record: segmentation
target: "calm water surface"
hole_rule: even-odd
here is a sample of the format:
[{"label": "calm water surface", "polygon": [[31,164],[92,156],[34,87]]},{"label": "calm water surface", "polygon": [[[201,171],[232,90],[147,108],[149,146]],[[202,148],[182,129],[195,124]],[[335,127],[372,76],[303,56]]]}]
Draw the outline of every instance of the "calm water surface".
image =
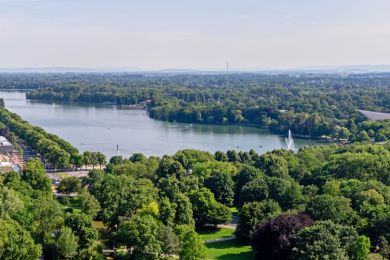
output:
[{"label": "calm water surface", "polygon": [[[30,122],[43,128],[49,132],[56,134],[73,144],[81,151],[101,151],[109,157],[115,155],[117,143],[121,155],[128,156],[135,152],[139,152],[150,155],[174,154],[178,149],[191,148],[214,152],[218,150],[226,151],[230,149],[243,150],[255,149],[259,153],[286,147],[284,136],[274,135],[267,131],[251,127],[235,126],[221,126],[176,124],[150,119],[145,111],[135,110],[124,110],[109,106],[102,106],[71,104],[50,104],[26,100],[25,93],[13,91],[0,91],[0,97],[4,98],[7,109],[20,115]],[[302,139],[295,139],[296,148],[306,145],[314,145],[320,143],[314,140]]]}]

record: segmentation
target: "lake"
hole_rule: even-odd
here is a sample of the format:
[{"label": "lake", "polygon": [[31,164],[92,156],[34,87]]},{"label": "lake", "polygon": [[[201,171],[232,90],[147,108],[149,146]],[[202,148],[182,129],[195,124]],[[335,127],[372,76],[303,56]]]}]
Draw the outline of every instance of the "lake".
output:
[{"label": "lake", "polygon": [[[0,97],[4,98],[6,108],[18,114],[28,121],[43,128],[48,132],[53,133],[70,142],[81,151],[100,151],[110,157],[116,154],[116,146],[119,145],[120,154],[127,157],[136,152],[141,152],[148,156],[153,155],[173,154],[180,149],[190,148],[214,152],[218,150],[225,151],[231,149],[247,151],[253,149],[260,153],[280,148],[286,148],[285,137],[273,134],[266,130],[259,129],[254,127],[234,126],[176,124],[156,120],[149,118],[146,111],[138,110],[125,110],[106,105],[101,106],[81,104],[50,104],[34,101],[26,100],[25,93],[14,91],[0,91]],[[308,145],[315,145],[320,143],[316,140],[300,139],[294,139],[296,148]]]}]

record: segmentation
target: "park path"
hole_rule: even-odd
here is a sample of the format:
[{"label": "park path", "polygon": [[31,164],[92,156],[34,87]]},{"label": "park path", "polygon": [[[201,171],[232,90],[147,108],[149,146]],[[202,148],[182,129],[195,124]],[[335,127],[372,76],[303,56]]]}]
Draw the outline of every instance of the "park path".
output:
[{"label": "park path", "polygon": [[235,240],[236,238],[236,236],[232,236],[223,238],[208,240],[204,241],[204,244],[213,243],[227,241],[231,240]]},{"label": "park path", "polygon": [[[235,216],[233,216],[231,221],[230,222],[226,224],[221,224],[217,226],[220,228],[224,228],[233,229],[235,230],[237,226],[239,219],[239,217]],[[236,238],[236,236],[234,235],[232,236],[221,238],[208,240],[204,241],[205,244],[219,242],[227,241],[231,240],[235,240]]]},{"label": "park path", "polygon": [[234,229],[234,231],[237,227],[237,225],[239,221],[239,217],[237,216],[232,216],[232,220],[228,223],[226,224],[221,224],[217,226],[220,228],[225,228]]}]

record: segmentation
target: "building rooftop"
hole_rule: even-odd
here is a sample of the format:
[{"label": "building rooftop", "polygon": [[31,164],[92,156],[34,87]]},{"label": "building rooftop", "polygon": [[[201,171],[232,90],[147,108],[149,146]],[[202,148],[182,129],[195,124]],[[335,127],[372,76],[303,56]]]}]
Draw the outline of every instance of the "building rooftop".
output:
[{"label": "building rooftop", "polygon": [[12,146],[12,145],[4,136],[0,136],[0,146]]}]

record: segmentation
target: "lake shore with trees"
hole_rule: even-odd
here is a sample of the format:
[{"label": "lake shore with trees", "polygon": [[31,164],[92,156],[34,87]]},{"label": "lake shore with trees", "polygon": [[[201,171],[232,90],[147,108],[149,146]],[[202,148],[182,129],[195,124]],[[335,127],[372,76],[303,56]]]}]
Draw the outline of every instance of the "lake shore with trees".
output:
[{"label": "lake shore with trees", "polygon": [[[103,170],[91,170],[85,178],[67,177],[60,182],[57,189],[66,194],[76,193],[77,205],[70,202],[70,197],[54,197],[51,190],[51,182],[40,159],[32,159],[26,163],[21,175],[13,173],[2,174],[0,179],[3,204],[10,206],[1,209],[2,234],[12,234],[3,238],[9,251],[1,251],[1,257],[16,256],[41,256],[59,258],[89,257],[100,258],[108,246],[118,259],[130,257],[153,259],[179,256],[184,259],[193,257],[202,258],[220,255],[221,251],[233,255],[279,258],[316,257],[367,259],[368,254],[388,257],[390,233],[386,224],[389,220],[390,190],[390,144],[355,143],[343,146],[332,145],[302,148],[296,153],[282,149],[259,155],[253,150],[248,152],[220,151],[214,154],[196,150],[182,150],[171,156],[149,157],[136,153],[129,158],[113,156]],[[217,227],[231,220],[233,206],[239,219],[235,233],[236,242],[204,244],[200,235],[206,230],[220,231]],[[27,127],[28,123],[13,114],[7,114],[3,111],[0,118],[4,117],[13,124],[21,124],[21,129],[29,129],[29,136],[47,136],[40,128]],[[20,239],[20,235],[24,237],[23,247],[12,247]],[[103,223],[104,229],[97,229],[93,221]],[[253,249],[253,253],[247,255],[249,244]],[[62,141],[50,136],[53,143]],[[317,248],[316,243],[323,243]],[[324,235],[330,239],[323,240]]]},{"label": "lake shore with trees", "polygon": [[[365,106],[387,112],[387,89],[380,86],[388,81],[386,76],[367,82],[365,77],[340,78],[335,76],[323,82],[315,78],[271,77],[272,84],[267,76],[239,75],[228,80],[220,76],[176,77],[165,82],[168,86],[148,86],[138,88],[140,82],[151,83],[156,82],[135,77],[133,82],[114,75],[102,90],[97,75],[62,75],[56,84],[72,77],[77,86],[49,87],[41,84],[53,84],[51,76],[26,75],[22,77],[32,77],[36,87],[29,95],[54,100],[67,98],[72,92],[75,100],[94,90],[93,95],[85,95],[98,102],[115,97],[117,87],[127,98],[125,104],[146,102],[150,116],[165,120],[192,123],[244,124],[254,122],[256,126],[278,131],[291,129],[312,136],[325,136],[350,143],[303,147],[296,151],[281,149],[260,153],[252,149],[247,151],[226,150],[213,153],[194,149],[181,149],[171,155],[149,156],[135,152],[130,157],[114,156],[108,160],[99,152],[80,152],[71,143],[32,124],[5,108],[0,109],[1,131],[24,141],[38,155],[25,163],[22,173],[9,172],[0,175],[1,206],[0,211],[1,231],[0,258],[37,259],[40,255],[47,259],[103,259],[106,255],[120,259],[202,259],[226,257],[248,259],[379,259],[390,257],[390,145],[387,141],[389,121],[367,121],[357,111],[364,99]],[[53,184],[44,168],[86,168],[88,172],[82,176],[64,176],[59,183]],[[1,75],[0,82],[6,80],[16,87],[23,88],[18,78]],[[189,86],[171,86],[173,81],[188,82]],[[214,80],[216,87],[202,87],[200,83],[210,86]],[[241,90],[236,93],[227,83]],[[114,81],[120,86],[110,86]],[[294,87],[299,81],[302,87]],[[234,230],[225,228],[235,226]]]}]

